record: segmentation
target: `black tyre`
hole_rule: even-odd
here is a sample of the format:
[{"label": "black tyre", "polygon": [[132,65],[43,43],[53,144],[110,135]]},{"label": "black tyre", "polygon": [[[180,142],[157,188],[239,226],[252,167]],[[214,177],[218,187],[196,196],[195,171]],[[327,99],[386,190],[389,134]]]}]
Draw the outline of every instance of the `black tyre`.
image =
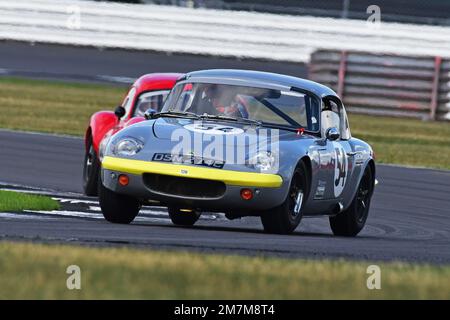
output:
[{"label": "black tyre", "polygon": [[[293,232],[299,224],[303,216],[302,209],[304,201],[306,200],[309,193],[309,182],[307,170],[305,165],[302,161],[297,167],[292,177],[289,192],[287,198],[281,205],[262,214],[261,219],[265,232],[279,234],[288,234]],[[296,208],[297,202],[298,198],[298,205]]]},{"label": "black tyre", "polygon": [[199,218],[201,214],[198,211],[194,210],[190,211],[182,209],[175,207],[169,207],[168,210],[169,216],[173,224],[183,226],[191,226],[195,224]]},{"label": "black tyre", "polygon": [[132,222],[135,218],[139,212],[141,206],[140,202],[136,199],[132,197],[116,193],[106,188],[100,183],[99,192],[99,201],[102,212],[105,219],[110,222],[115,223],[124,224],[128,224]]},{"label": "black tyre", "polygon": [[85,153],[84,161],[83,174],[83,185],[84,193],[88,196],[98,196],[98,185],[100,166],[100,162],[92,144],[92,139],[90,138],[88,142],[87,149]]},{"label": "black tyre", "polygon": [[330,224],[333,234],[339,236],[354,237],[362,230],[366,222],[368,216],[374,183],[373,182],[373,173],[371,167],[368,165],[359,184],[358,189],[352,202],[348,209],[334,216],[329,218]]}]

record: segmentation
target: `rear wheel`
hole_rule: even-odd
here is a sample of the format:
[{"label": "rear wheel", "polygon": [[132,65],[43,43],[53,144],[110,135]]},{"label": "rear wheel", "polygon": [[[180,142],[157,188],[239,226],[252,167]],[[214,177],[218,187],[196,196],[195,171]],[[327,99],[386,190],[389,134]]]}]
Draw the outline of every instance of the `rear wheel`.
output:
[{"label": "rear wheel", "polygon": [[292,177],[288,195],[285,201],[279,206],[266,212],[261,215],[261,220],[265,231],[269,233],[284,234],[288,234],[293,232],[299,224],[303,215],[302,208],[305,201],[309,193],[309,186],[306,166],[302,161],[295,170]]},{"label": "rear wheel", "polygon": [[168,210],[169,216],[173,223],[173,224],[177,225],[186,226],[191,226],[195,224],[199,218],[201,214],[197,211],[195,210],[181,209],[177,207],[169,207]]},{"label": "rear wheel", "polygon": [[83,172],[83,185],[84,193],[89,196],[98,196],[98,185],[100,166],[100,162],[96,153],[93,146],[92,139],[93,138],[89,138],[86,152],[85,153]]},{"label": "rear wheel", "polygon": [[141,206],[140,202],[136,199],[129,196],[116,193],[103,186],[100,181],[99,194],[99,201],[102,212],[105,219],[110,222],[115,223],[124,224],[128,224],[132,222],[135,218],[139,212]]},{"label": "rear wheel", "polygon": [[334,235],[352,237],[356,236],[363,228],[367,219],[373,190],[373,173],[371,167],[368,165],[359,184],[358,189],[352,202],[349,208],[335,216],[329,218],[331,228]]}]

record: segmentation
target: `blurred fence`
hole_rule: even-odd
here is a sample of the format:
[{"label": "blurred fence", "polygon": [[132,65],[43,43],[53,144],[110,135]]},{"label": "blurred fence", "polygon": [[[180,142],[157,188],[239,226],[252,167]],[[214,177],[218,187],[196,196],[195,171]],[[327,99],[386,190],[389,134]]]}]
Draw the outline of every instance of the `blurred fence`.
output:
[{"label": "blurred fence", "polygon": [[401,116],[437,120],[450,120],[450,60],[443,60],[440,56],[430,57],[387,55],[348,51],[331,51],[321,50],[312,54],[309,69],[309,77],[313,80],[330,86],[340,95],[349,111],[358,113],[395,116]]},{"label": "blurred fence", "polygon": [[170,6],[110,3],[106,2],[55,0],[0,0],[0,39],[90,46],[162,51],[172,53],[186,53],[296,62],[307,62],[312,52],[318,49],[372,50],[377,52],[416,55],[436,55],[450,57],[450,27],[411,25],[391,23],[383,23],[377,28],[359,20],[280,15],[263,13],[186,8]]},{"label": "blurred fence", "polygon": [[381,8],[382,18],[385,21],[423,24],[450,25],[450,1],[446,0],[379,0],[375,1],[371,0],[119,0],[125,2],[139,2],[159,4],[209,8],[231,10],[239,10],[274,13],[281,14],[317,16],[356,19],[367,19],[367,8],[371,5],[376,5]]}]

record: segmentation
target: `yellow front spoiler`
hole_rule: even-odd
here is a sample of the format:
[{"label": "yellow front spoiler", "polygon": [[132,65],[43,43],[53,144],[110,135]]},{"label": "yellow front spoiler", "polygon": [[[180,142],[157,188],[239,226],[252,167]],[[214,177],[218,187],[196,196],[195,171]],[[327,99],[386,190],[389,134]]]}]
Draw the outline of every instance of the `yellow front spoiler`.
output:
[{"label": "yellow front spoiler", "polygon": [[135,160],[105,156],[102,162],[102,167],[109,170],[118,171],[138,175],[145,173],[154,173],[181,177],[221,181],[228,185],[233,185],[255,187],[271,187],[275,188],[280,187],[283,181],[280,175],[273,174],[268,174],[227,170],[219,169],[207,168],[199,166],[191,166],[178,164],[155,162],[157,161],[149,161]]}]

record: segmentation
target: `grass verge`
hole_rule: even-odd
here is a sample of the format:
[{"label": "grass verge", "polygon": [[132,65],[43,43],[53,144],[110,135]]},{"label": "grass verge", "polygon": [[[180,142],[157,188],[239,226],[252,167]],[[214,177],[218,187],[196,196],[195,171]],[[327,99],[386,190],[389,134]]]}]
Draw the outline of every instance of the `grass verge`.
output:
[{"label": "grass verge", "polygon": [[[367,290],[367,262],[323,261],[292,260],[273,258],[249,257],[201,254],[182,252],[145,251],[120,248],[93,248],[21,243],[0,242],[0,299],[338,299],[450,299],[450,293],[450,266],[411,265],[400,263],[381,263],[381,290]],[[81,290],[68,290],[66,286],[68,276],[66,272],[68,265],[78,265],[81,271]]]},{"label": "grass verge", "polygon": [[127,88],[108,85],[80,84],[11,78],[0,78],[0,127],[9,129],[57,133],[82,136],[87,127],[90,117],[94,112],[101,110],[112,110],[119,104],[126,93]]},{"label": "grass verge", "polygon": [[376,154],[376,160],[380,163],[386,163],[408,165],[444,169],[450,169],[450,122],[436,122],[397,118],[381,117],[373,117],[362,115],[357,115],[351,114],[349,118],[352,135],[356,137],[364,140],[371,144]]},{"label": "grass verge", "polygon": [[[91,114],[99,110],[113,110],[121,101],[126,92],[126,88],[107,85],[77,84],[44,81],[7,78],[0,78],[0,127],[4,128],[76,135],[80,136],[84,134]],[[431,168],[450,169],[450,123],[426,122],[418,120],[360,115],[350,115],[350,123],[353,136],[363,139],[372,145],[376,153],[378,162],[429,167]]]},{"label": "grass verge", "polygon": [[27,194],[8,191],[0,191],[0,212],[19,212],[25,210],[55,210],[59,208],[58,202],[50,198],[44,196]]}]

